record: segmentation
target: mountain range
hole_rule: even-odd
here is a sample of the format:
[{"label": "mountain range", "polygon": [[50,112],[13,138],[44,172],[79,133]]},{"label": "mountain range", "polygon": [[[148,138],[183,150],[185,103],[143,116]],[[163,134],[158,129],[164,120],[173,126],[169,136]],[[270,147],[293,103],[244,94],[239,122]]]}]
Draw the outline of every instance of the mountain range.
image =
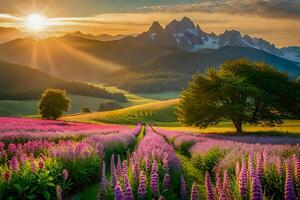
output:
[{"label": "mountain range", "polygon": [[227,31],[219,35],[204,32],[199,25],[195,25],[190,19],[185,17],[179,21],[174,20],[163,28],[158,22],[154,22],[148,30],[136,36],[98,36],[74,32],[64,36],[39,39],[28,37],[15,39],[0,45],[0,60],[8,62],[31,67],[68,81],[78,81],[102,83],[119,87],[134,92],[157,92],[171,90],[181,90],[196,71],[204,72],[209,67],[217,67],[225,61],[230,59],[247,58],[252,61],[259,61],[267,63],[283,72],[287,72],[292,79],[300,75],[299,59],[300,55],[299,47],[293,47],[279,48],[265,40],[242,34],[235,30]]},{"label": "mountain range", "polygon": [[295,47],[278,48],[273,44],[261,38],[252,37],[247,34],[243,36],[239,31],[233,30],[225,30],[225,32],[217,36],[215,33],[207,33],[202,30],[199,25],[195,25],[189,18],[185,17],[178,21],[174,20],[168,24],[164,28],[157,22],[153,22],[153,23],[149,30],[138,36],[137,38],[144,41],[175,47],[194,52],[198,51],[202,49],[217,49],[228,46],[235,46],[251,48],[262,50],[277,56],[285,58],[290,60],[295,61],[300,63],[300,58],[299,47],[295,49]]}]

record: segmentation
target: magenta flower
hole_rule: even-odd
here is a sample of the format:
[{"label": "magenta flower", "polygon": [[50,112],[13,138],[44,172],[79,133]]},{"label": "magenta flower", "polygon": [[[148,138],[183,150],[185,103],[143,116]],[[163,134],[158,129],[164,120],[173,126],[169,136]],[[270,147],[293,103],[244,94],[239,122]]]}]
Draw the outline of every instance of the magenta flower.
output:
[{"label": "magenta flower", "polygon": [[[216,198],[215,199],[214,189],[210,176],[208,172],[206,172],[205,179],[206,196],[206,199],[209,200],[215,200]],[[222,189],[221,190],[222,192]]]},{"label": "magenta flower", "polygon": [[115,189],[115,200],[124,200],[124,196],[123,191],[120,185],[119,181],[117,181]]},{"label": "magenta flower", "polygon": [[300,159],[297,158],[295,154],[294,154],[292,158],[293,160],[294,167],[294,171],[295,177],[297,181],[300,181]]},{"label": "magenta flower", "polygon": [[199,196],[196,184],[194,182],[192,186],[192,187],[190,200],[199,200]]},{"label": "magenta flower", "polygon": [[183,175],[181,175],[180,180],[180,196],[181,200],[187,200],[187,195],[188,193],[186,183]]},{"label": "magenta flower", "polygon": [[44,165],[45,163],[43,158],[40,158],[39,161],[39,168],[42,169],[44,168]]},{"label": "magenta flower", "polygon": [[242,165],[239,178],[239,191],[242,198],[245,199],[245,198],[247,194],[247,169],[244,159],[242,161]]},{"label": "magenta flower", "polygon": [[220,197],[221,197],[223,193],[223,189],[221,177],[220,178],[219,173],[217,173],[216,176],[216,186],[217,192],[219,196]]},{"label": "magenta flower", "polygon": [[67,170],[65,168],[62,173],[63,175],[63,179],[66,181],[67,180],[69,175]]},{"label": "magenta flower", "polygon": [[240,166],[239,162],[236,162],[235,170],[235,174],[237,182],[239,182],[240,170]]},{"label": "magenta flower", "polygon": [[296,196],[295,192],[294,185],[292,177],[292,173],[290,168],[290,164],[289,161],[286,161],[285,166],[286,164],[286,170],[285,187],[285,200],[296,200]]},{"label": "magenta flower", "polygon": [[128,171],[127,162],[125,159],[122,163],[122,177],[124,181],[125,179],[128,175]]},{"label": "magenta flower", "polygon": [[26,153],[22,153],[20,157],[21,163],[24,164],[26,163],[28,157]]},{"label": "magenta flower", "polygon": [[10,164],[10,166],[13,171],[18,172],[19,168],[19,162],[16,156],[15,156],[11,159]]},{"label": "magenta flower", "polygon": [[133,172],[134,180],[136,183],[139,179],[139,167],[138,162],[135,162],[134,165],[134,171]]},{"label": "magenta flower", "polygon": [[263,192],[259,177],[258,176],[254,176],[253,178],[252,176],[251,183],[251,200],[263,200]]},{"label": "magenta flower", "polygon": [[8,149],[9,153],[13,154],[17,149],[16,145],[12,143],[11,142],[8,146]]}]

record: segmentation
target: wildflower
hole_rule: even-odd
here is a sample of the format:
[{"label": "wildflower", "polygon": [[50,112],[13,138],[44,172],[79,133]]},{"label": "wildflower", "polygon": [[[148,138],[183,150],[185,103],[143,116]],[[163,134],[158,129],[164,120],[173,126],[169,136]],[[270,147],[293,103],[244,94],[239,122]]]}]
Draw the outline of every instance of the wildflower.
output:
[{"label": "wildflower", "polygon": [[226,193],[226,197],[230,198],[231,197],[230,184],[230,180],[227,170],[224,170],[223,185],[223,190],[225,195]]},{"label": "wildflower", "polygon": [[292,179],[292,175],[289,162],[287,160],[286,165],[286,170],[285,187],[285,200],[296,200],[296,196],[294,188],[293,180]]},{"label": "wildflower", "polygon": [[57,200],[62,200],[62,190],[60,186],[58,184],[56,187]]},{"label": "wildflower", "polygon": [[170,175],[168,174],[167,173],[164,177],[163,183],[164,187],[165,190],[169,190],[170,188]]},{"label": "wildflower", "polygon": [[124,196],[123,191],[120,185],[119,181],[117,181],[115,189],[115,200],[124,200]]},{"label": "wildflower", "polygon": [[16,145],[12,143],[11,142],[8,146],[8,149],[9,153],[13,154],[17,149]]},{"label": "wildflower", "polygon": [[10,166],[13,171],[17,172],[19,169],[19,163],[17,157],[14,156],[11,160],[10,162]]},{"label": "wildflower", "polygon": [[279,175],[282,175],[283,172],[282,163],[279,157],[276,158],[277,167],[277,171]]},{"label": "wildflower", "polygon": [[252,176],[251,185],[251,200],[263,200],[263,193],[259,177],[257,175],[253,177]]},{"label": "wildflower", "polygon": [[242,160],[242,165],[239,178],[239,190],[240,194],[243,199],[246,197],[247,191],[247,170],[246,165],[244,160]]},{"label": "wildflower", "polygon": [[105,161],[103,161],[102,164],[102,168],[101,183],[101,192],[102,194],[106,192],[106,177],[105,172],[106,174],[105,169]]},{"label": "wildflower", "polygon": [[20,157],[21,162],[22,164],[26,163],[28,157],[26,153],[22,153]]},{"label": "wildflower", "polygon": [[141,199],[144,199],[146,195],[147,191],[146,179],[146,175],[144,171],[141,171],[139,179],[139,184],[138,193]]},{"label": "wildflower", "polygon": [[40,158],[39,161],[39,168],[42,169],[44,168],[45,163],[43,158]]},{"label": "wildflower", "polygon": [[190,200],[199,200],[199,196],[197,188],[195,183],[193,183],[191,192],[191,196]]},{"label": "wildflower", "polygon": [[206,195],[206,199],[209,200],[215,200],[215,194],[214,196],[213,186],[210,176],[208,172],[206,172],[205,181]]},{"label": "wildflower", "polygon": [[125,187],[125,189],[124,200],[134,200],[133,194],[131,188],[130,184],[126,184]]},{"label": "wildflower", "polygon": [[66,181],[67,180],[69,175],[67,170],[65,168],[62,173],[63,175],[63,179]]},{"label": "wildflower", "polygon": [[122,172],[121,160],[120,155],[118,155],[117,164],[117,176],[121,176]]},{"label": "wildflower", "polygon": [[187,200],[187,188],[185,180],[183,175],[181,175],[180,180],[180,196],[181,200]]}]

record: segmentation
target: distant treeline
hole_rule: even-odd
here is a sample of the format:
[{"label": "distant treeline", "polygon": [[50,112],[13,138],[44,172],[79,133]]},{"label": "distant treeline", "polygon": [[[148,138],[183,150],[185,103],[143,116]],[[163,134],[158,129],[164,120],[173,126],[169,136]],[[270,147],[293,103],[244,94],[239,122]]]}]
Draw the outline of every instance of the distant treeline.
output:
[{"label": "distant treeline", "polygon": [[138,93],[151,93],[169,91],[175,90],[176,91],[181,91],[187,84],[188,80],[190,80],[192,76],[184,74],[173,72],[157,71],[143,72],[137,73],[123,70],[118,72],[111,75],[109,79],[103,81],[109,85],[113,85],[119,88]]},{"label": "distant treeline", "polygon": [[88,84],[79,82],[70,82],[59,79],[50,75],[34,69],[18,65],[8,63],[0,61],[0,100],[23,100],[40,99],[42,92],[46,89],[51,88],[64,89],[70,94],[80,95],[87,96],[104,98],[118,101],[123,102],[127,101],[127,100],[123,93],[114,93],[110,92],[103,88],[97,87],[93,85]]}]

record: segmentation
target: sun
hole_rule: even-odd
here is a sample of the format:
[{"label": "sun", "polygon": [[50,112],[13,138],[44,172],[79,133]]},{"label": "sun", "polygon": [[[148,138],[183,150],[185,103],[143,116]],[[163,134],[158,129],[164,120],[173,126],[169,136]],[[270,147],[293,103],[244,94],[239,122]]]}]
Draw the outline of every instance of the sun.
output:
[{"label": "sun", "polygon": [[40,32],[45,30],[47,26],[47,18],[44,16],[40,14],[35,13],[30,15],[29,15],[26,20],[26,26],[29,31],[36,32]]}]

